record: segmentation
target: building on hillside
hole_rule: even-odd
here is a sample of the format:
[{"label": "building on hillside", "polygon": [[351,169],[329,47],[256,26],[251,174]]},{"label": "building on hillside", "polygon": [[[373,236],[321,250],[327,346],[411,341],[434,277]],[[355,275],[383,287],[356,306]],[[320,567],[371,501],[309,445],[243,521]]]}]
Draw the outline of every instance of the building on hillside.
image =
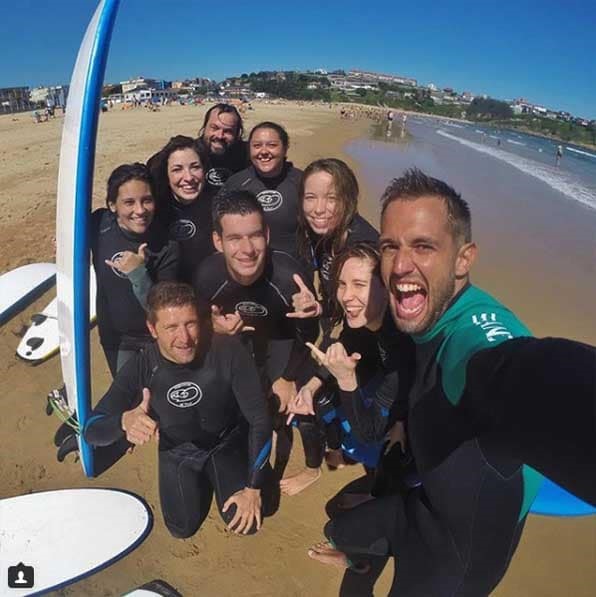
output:
[{"label": "building on hillside", "polygon": [[123,103],[134,104],[159,103],[163,103],[167,100],[175,100],[178,96],[177,90],[171,88],[161,89],[138,87],[122,93],[111,94],[105,99],[116,104]]},{"label": "building on hillside", "polygon": [[402,76],[379,73],[368,71],[364,71],[356,69],[349,70],[348,76],[353,78],[358,79],[372,83],[376,83],[381,82],[389,84],[413,86],[413,87],[417,87],[417,80],[412,78]]},{"label": "building on hillside", "polygon": [[34,109],[34,107],[30,99],[30,92],[29,87],[10,87],[6,88],[0,88],[0,113],[10,113],[26,111]]}]

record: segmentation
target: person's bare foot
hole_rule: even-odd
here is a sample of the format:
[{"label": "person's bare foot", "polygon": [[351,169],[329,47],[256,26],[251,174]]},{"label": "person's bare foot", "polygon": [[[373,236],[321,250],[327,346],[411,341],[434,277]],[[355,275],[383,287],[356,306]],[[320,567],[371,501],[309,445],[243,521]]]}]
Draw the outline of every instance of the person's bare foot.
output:
[{"label": "person's bare foot", "polygon": [[321,475],[321,472],[319,468],[309,468],[307,467],[297,474],[292,476],[283,478],[280,482],[280,488],[283,495],[292,496],[296,495],[317,481]]},{"label": "person's bare foot", "polygon": [[333,450],[328,450],[325,454],[325,461],[327,465],[330,470],[334,470],[343,468],[346,464],[343,455],[343,451],[340,449]]},{"label": "person's bare foot", "polygon": [[329,541],[314,544],[308,551],[309,557],[324,564],[334,566],[343,570],[349,569],[358,574],[366,574],[370,569],[370,565],[365,562],[353,565],[348,558],[346,554],[334,548]]}]

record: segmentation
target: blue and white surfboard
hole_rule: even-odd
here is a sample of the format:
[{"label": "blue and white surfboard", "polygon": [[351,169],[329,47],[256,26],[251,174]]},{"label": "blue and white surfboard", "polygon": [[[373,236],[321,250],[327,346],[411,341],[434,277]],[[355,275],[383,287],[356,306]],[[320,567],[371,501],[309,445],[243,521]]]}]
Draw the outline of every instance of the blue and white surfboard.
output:
[{"label": "blue and white surfboard", "polygon": [[[62,372],[70,408],[75,411],[82,428],[87,419],[91,406],[89,327],[89,241],[88,226],[90,217],[96,140],[101,91],[111,35],[120,0],[101,0],[89,25],[79,50],[71,81],[62,137],[58,183],[56,236],[57,240],[57,279],[58,317],[61,351]],[[80,436],[79,443],[82,466],[87,477],[95,475],[93,449]]]}]

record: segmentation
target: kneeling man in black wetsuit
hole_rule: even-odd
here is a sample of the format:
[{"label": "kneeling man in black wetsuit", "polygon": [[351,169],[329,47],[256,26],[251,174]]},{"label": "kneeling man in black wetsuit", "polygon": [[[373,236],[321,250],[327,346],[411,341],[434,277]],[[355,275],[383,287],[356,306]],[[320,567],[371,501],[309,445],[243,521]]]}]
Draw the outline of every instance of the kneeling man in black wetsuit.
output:
[{"label": "kneeling man in black wetsuit", "polygon": [[[277,403],[277,410],[283,413],[296,391],[296,381],[309,357],[309,352],[304,343],[314,341],[318,334],[317,309],[295,311],[293,305],[302,293],[314,297],[314,289],[296,260],[286,253],[268,248],[269,231],[265,222],[263,208],[253,193],[243,190],[233,190],[218,196],[213,208],[214,244],[219,253],[209,257],[200,264],[192,280],[198,295],[212,305],[214,331],[219,333],[240,335],[252,354],[260,374],[263,387]],[[305,450],[306,468],[298,475],[283,479],[281,483],[282,491],[288,495],[295,495],[318,479],[324,451],[323,436],[313,417],[304,417],[298,424]],[[275,416],[275,431],[286,433],[285,417]]]},{"label": "kneeling man in black wetsuit", "polygon": [[194,291],[187,284],[164,282],[153,286],[148,297],[148,328],[155,342],[131,359],[118,373],[111,387],[96,407],[85,425],[84,436],[93,446],[106,446],[126,438],[132,445],[142,445],[154,439],[159,443],[159,480],[161,505],[166,525],[174,537],[185,538],[194,534],[207,517],[214,493],[219,512],[229,528],[237,533],[252,534],[260,528],[263,513],[261,490],[273,485],[267,482],[272,472],[268,463],[271,445],[271,424],[257,372],[249,354],[235,337],[211,334],[209,327],[199,320],[199,312]]}]

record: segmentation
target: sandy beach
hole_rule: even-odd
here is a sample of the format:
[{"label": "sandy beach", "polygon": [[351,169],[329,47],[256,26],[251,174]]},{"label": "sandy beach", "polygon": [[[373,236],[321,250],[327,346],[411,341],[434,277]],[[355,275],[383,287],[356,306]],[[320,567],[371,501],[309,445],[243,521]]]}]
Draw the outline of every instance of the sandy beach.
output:
[{"label": "sandy beach", "polygon": [[[343,573],[309,560],[305,550],[323,537],[324,503],[361,470],[352,466],[332,473],[325,470],[319,482],[295,498],[283,498],[279,511],[254,538],[229,535],[214,508],[199,533],[186,541],[171,538],[160,516],[154,446],[138,449],[97,480],[86,479],[71,456],[62,465],[56,461],[52,438],[59,421],[45,415],[45,394],[61,384],[60,362],[57,356],[34,368],[16,358],[15,349],[32,313],[40,311],[55,294],[49,292],[0,328],[0,391],[4,404],[0,433],[4,449],[0,458],[0,498],[36,491],[67,487],[120,487],[144,496],[155,513],[155,526],[149,538],[137,550],[104,571],[56,593],[60,595],[88,595],[115,596],[155,578],[163,578],[185,595],[299,596],[308,594],[332,597],[338,594]],[[594,214],[587,215],[579,209],[565,209],[547,194],[536,225],[535,204],[525,206],[514,219],[485,201],[472,206],[475,225],[480,237],[482,257],[475,280],[509,304],[538,335],[563,335],[596,344],[594,316],[594,261],[584,254],[594,237]],[[62,117],[36,125],[29,114],[0,116],[0,273],[24,264],[54,260],[55,199]],[[581,597],[592,595],[596,581],[596,518],[560,519],[530,516],[515,558],[496,594],[500,597],[556,597],[563,594]],[[258,104],[245,115],[245,130],[264,119],[282,123],[290,133],[290,159],[301,168],[317,157],[338,156],[353,165],[362,184],[361,213],[378,226],[378,190],[413,159],[423,168],[437,162],[435,154],[419,148],[400,161],[396,157],[374,169],[343,149],[352,141],[368,137],[369,120],[340,120],[338,112],[326,106],[287,104]],[[93,207],[104,206],[105,182],[112,169],[123,162],[144,161],[174,134],[197,135],[206,107],[169,105],[156,112],[116,109],[100,116]],[[92,333],[94,397],[98,399],[110,381],[95,329]],[[288,472],[299,470],[303,459],[298,439]],[[377,585],[377,595],[385,595],[393,570],[387,570]],[[524,181],[511,175],[512,193],[525,192]],[[545,249],[545,239],[550,229],[553,242]],[[490,174],[497,177],[510,176],[508,170]],[[466,181],[455,175],[449,180],[455,184]],[[495,223],[502,235],[494,235]],[[565,220],[565,230],[556,224]]]}]

